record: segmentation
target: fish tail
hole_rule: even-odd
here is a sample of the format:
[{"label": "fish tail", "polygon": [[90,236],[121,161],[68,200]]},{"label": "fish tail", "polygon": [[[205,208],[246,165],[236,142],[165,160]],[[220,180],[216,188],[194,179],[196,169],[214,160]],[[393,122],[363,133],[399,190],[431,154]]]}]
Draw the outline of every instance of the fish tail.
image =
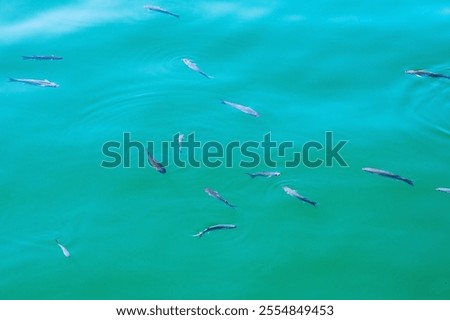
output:
[{"label": "fish tail", "polygon": [[180,17],[180,15],[176,14],[171,13],[173,14],[171,15],[179,19]]},{"label": "fish tail", "polygon": [[11,77],[9,77],[9,81],[12,82],[14,82],[19,81]]},{"label": "fish tail", "polygon": [[244,173],[250,176],[251,178],[255,178],[255,175],[251,173]]},{"label": "fish tail", "polygon": [[402,178],[401,180],[412,186],[414,186],[414,184],[412,180],[406,178]]},{"label": "fish tail", "polygon": [[209,79],[213,79],[213,77],[207,74],[202,71],[199,72],[199,73]]},{"label": "fish tail", "polygon": [[196,234],[191,236],[201,238],[203,234],[202,230],[201,232],[200,232]]},{"label": "fish tail", "polygon": [[237,206],[232,204],[228,202],[226,202],[227,205],[233,209],[236,209],[237,207]]},{"label": "fish tail", "polygon": [[27,56],[22,56],[22,59],[26,60],[31,59],[33,59],[31,57]]}]

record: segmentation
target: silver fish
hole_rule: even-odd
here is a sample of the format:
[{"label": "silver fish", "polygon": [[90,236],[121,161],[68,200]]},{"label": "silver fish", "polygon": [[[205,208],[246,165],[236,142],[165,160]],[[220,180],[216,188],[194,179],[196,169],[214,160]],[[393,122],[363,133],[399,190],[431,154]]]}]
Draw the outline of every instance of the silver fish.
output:
[{"label": "silver fish", "polygon": [[26,79],[22,79],[10,78],[8,79],[12,82],[19,82],[37,86],[44,87],[51,87],[56,88],[60,86],[57,83],[53,82],[52,82],[46,79],[44,80]]},{"label": "silver fish", "polygon": [[181,17],[177,14],[175,14],[165,9],[158,6],[146,5],[145,4],[144,8],[153,11],[158,12],[169,15],[173,16],[177,18]]},{"label": "silver fish", "polygon": [[236,208],[236,206],[230,203],[225,199],[216,191],[213,190],[209,188],[205,188],[204,191],[209,195],[214,198],[215,198],[224,203],[230,207],[232,208]]},{"label": "silver fish", "polygon": [[178,141],[179,147],[180,152],[182,152],[182,144],[184,136],[185,135],[180,133],[178,137]]},{"label": "silver fish", "polygon": [[259,177],[269,177],[280,176],[281,174],[280,172],[274,171],[276,172],[262,171],[264,172],[249,173],[245,173],[248,175],[252,178]]},{"label": "silver fish", "polygon": [[450,79],[450,76],[438,73],[431,72],[424,70],[406,70],[405,73],[408,74],[415,75],[419,77],[424,77],[439,78],[443,78]]},{"label": "silver fish", "polygon": [[43,56],[36,55],[32,56],[23,56],[21,57],[25,60],[62,60],[63,58],[63,57],[52,55],[45,55]]},{"label": "silver fish", "polygon": [[60,244],[58,240],[55,240],[57,244],[61,249],[63,253],[65,256],[66,257],[70,257],[70,253],[69,252],[64,246]]},{"label": "silver fish", "polygon": [[222,104],[224,104],[232,107],[239,110],[244,113],[251,115],[255,117],[259,117],[259,115],[256,111],[251,108],[247,106],[224,100],[222,100]]},{"label": "silver fish", "polygon": [[305,197],[301,195],[295,190],[290,188],[291,187],[283,186],[283,189],[286,193],[287,194],[296,198],[302,201],[310,204],[314,206],[318,205],[317,204],[317,202],[310,200]]},{"label": "silver fish", "polygon": [[393,173],[386,171],[378,169],[372,168],[362,168],[363,171],[378,175],[402,181],[412,186],[414,186],[413,181],[409,179],[405,178]]},{"label": "silver fish", "polygon": [[185,58],[182,59],[182,60],[185,65],[192,70],[199,73],[200,74],[208,78],[208,79],[212,79],[213,77],[205,73],[198,67],[196,63],[195,64],[192,60]]},{"label": "silver fish", "polygon": [[436,190],[442,192],[446,193],[450,193],[450,188],[446,188],[440,187],[441,188],[436,188]]},{"label": "silver fish", "polygon": [[166,173],[166,169],[163,166],[163,165],[156,161],[152,156],[148,149],[147,148],[147,152],[148,160],[151,166],[156,169],[159,173],[165,174]]},{"label": "silver fish", "polygon": [[206,228],[193,236],[196,237],[202,237],[204,234],[214,230],[227,229],[232,229],[237,228],[237,226],[232,224],[217,224],[219,225],[214,225]]}]

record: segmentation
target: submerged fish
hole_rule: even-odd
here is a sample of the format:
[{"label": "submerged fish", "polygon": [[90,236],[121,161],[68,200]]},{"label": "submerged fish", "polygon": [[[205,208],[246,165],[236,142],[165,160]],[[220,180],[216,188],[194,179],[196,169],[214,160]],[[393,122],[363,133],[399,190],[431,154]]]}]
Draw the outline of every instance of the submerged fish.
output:
[{"label": "submerged fish", "polygon": [[216,191],[213,190],[209,188],[205,188],[204,190],[206,193],[214,198],[215,198],[224,203],[230,207],[232,208],[236,208],[236,206],[230,203],[225,199]]},{"label": "submerged fish", "polygon": [[192,60],[185,58],[182,59],[182,60],[185,65],[192,70],[199,73],[200,74],[208,78],[208,79],[212,79],[213,77],[205,73],[198,67],[196,63],[195,64]]},{"label": "submerged fish", "polygon": [[247,106],[242,105],[232,102],[224,100],[222,100],[222,104],[224,104],[232,107],[236,109],[240,110],[240,111],[253,116],[255,117],[259,117],[259,115],[256,111],[251,108]]},{"label": "submerged fish", "polygon": [[372,168],[362,168],[363,171],[378,175],[402,181],[412,186],[414,185],[412,180],[405,178],[393,173],[386,171],[378,169]]},{"label": "submerged fish", "polygon": [[22,79],[10,78],[8,79],[12,82],[19,82],[37,86],[44,87],[51,87],[56,88],[60,86],[57,83],[53,82],[52,82],[46,79],[44,80],[26,79]]},{"label": "submerged fish", "polygon": [[274,171],[276,172],[262,171],[264,172],[249,173],[245,173],[248,175],[252,178],[259,177],[269,177],[280,176],[281,174],[280,172]]},{"label": "submerged fish", "polygon": [[290,187],[284,186],[283,185],[283,189],[286,193],[287,194],[296,198],[302,201],[310,204],[314,206],[318,205],[317,204],[317,202],[310,200],[305,197],[301,195],[295,190],[291,189]]},{"label": "submerged fish", "polygon": [[450,193],[450,188],[446,188],[440,187],[441,188],[436,188],[436,190],[442,192],[446,193]]},{"label": "submerged fish", "polygon": [[182,144],[184,136],[185,135],[180,133],[178,137],[178,139],[179,151],[182,152]]},{"label": "submerged fish", "polygon": [[146,5],[145,4],[144,8],[149,10],[158,12],[169,15],[173,16],[177,18],[181,17],[180,16],[169,11],[165,9],[158,6]]},{"label": "submerged fish", "polygon": [[43,56],[36,55],[32,56],[23,56],[21,57],[25,60],[62,60],[63,58],[63,57],[52,55],[45,55]]},{"label": "submerged fish", "polygon": [[69,252],[64,246],[60,244],[58,240],[57,239],[55,240],[57,244],[61,249],[63,253],[65,256],[66,257],[70,257],[70,253]]},{"label": "submerged fish", "polygon": [[197,237],[201,237],[206,233],[210,232],[211,231],[223,229],[233,229],[237,227],[236,225],[230,224],[217,224],[219,225],[215,225],[208,227],[205,229],[194,235],[192,236]]},{"label": "submerged fish", "polygon": [[415,75],[419,77],[424,77],[439,78],[443,78],[450,79],[450,76],[442,74],[431,72],[423,70],[406,70],[405,73],[408,74]]},{"label": "submerged fish", "polygon": [[163,166],[163,165],[158,162],[153,158],[148,149],[147,148],[147,152],[148,160],[151,166],[156,169],[159,173],[165,174],[166,173],[166,169]]}]

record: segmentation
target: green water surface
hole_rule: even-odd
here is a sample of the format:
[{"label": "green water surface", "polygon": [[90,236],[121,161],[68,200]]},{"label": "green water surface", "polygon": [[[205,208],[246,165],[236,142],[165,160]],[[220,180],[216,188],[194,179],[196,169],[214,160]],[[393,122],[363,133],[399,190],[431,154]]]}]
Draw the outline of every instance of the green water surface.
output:
[{"label": "green water surface", "polygon": [[[283,1],[279,0],[223,1],[158,1],[154,3],[180,15],[180,19],[144,9],[145,1],[108,0],[60,1],[0,0],[0,128],[2,138],[0,164],[0,299],[450,299],[450,195],[434,190],[438,187],[450,187],[450,79],[418,78],[403,72],[408,69],[421,69],[450,74],[450,4],[446,1]],[[324,142],[325,131],[332,131],[336,140],[349,140],[341,153],[349,166],[318,167],[268,168],[262,164],[253,169],[239,168],[237,155],[233,168],[178,168],[169,163],[165,176],[148,167],[138,169],[134,153],[132,168],[102,169],[102,145],[129,132],[135,141],[170,141],[175,133],[194,133],[200,142],[260,141],[269,131],[276,141],[293,141],[297,147],[310,140]],[[391,171],[414,180],[415,186],[365,173],[361,167],[373,167]],[[58,82],[60,88],[44,88],[8,81],[8,77],[42,79]],[[221,98],[251,106],[261,115],[257,119],[219,103]],[[218,222],[236,224],[237,229],[212,232],[199,239],[190,235]],[[285,184],[320,204],[315,208],[286,195],[282,189]],[[234,210],[203,193],[205,187],[213,188],[238,207]],[[244,172],[278,169],[281,177],[250,179]],[[181,58],[190,58],[215,79],[207,79],[184,66]],[[61,61],[25,61],[20,56],[52,54],[64,57]],[[58,239],[72,254],[65,258],[54,239]]]}]

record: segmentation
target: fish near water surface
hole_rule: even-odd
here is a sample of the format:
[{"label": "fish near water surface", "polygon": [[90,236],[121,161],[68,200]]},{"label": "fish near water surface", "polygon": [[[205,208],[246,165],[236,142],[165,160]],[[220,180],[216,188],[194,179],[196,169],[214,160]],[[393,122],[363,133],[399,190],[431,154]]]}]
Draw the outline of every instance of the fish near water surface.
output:
[{"label": "fish near water surface", "polygon": [[64,246],[60,244],[58,240],[55,240],[58,246],[59,246],[63,253],[65,257],[68,257],[66,258],[70,257],[70,253],[69,252]]},{"label": "fish near water surface", "polygon": [[56,83],[54,82],[52,82],[46,79],[42,80],[32,79],[23,79],[13,78],[9,78],[10,82],[18,82],[32,85],[36,86],[45,87],[49,87],[56,88],[60,86]]},{"label": "fish near water surface", "polygon": [[237,227],[236,225],[230,224],[217,224],[219,225],[214,225],[206,228],[193,236],[194,237],[201,237],[206,233],[210,232],[211,231],[225,229],[233,229]]},{"label": "fish near water surface", "polygon": [[436,188],[436,191],[440,191],[441,192],[450,194],[450,188],[438,187],[440,188]]},{"label": "fish near water surface", "polygon": [[216,191],[213,190],[209,188],[205,188],[204,191],[209,195],[214,198],[215,198],[224,203],[228,206],[232,208],[236,208],[236,206],[232,204],[224,198]]},{"label": "fish near water surface", "polygon": [[259,177],[271,177],[280,176],[281,174],[280,172],[276,171],[273,172],[269,171],[261,171],[263,172],[249,173],[245,173],[248,175],[252,178]]},{"label": "fish near water surface", "polygon": [[414,75],[418,77],[426,77],[437,78],[441,78],[450,79],[450,76],[438,73],[436,73],[424,70],[406,70],[405,73],[407,74]]},{"label": "fish near water surface", "polygon": [[363,171],[367,172],[381,176],[397,180],[402,181],[412,186],[414,186],[414,185],[413,181],[409,179],[387,171],[374,168],[369,168],[365,167],[367,168],[362,168]]},{"label": "fish near water surface", "polygon": [[178,18],[180,18],[180,16],[179,15],[169,11],[161,7],[157,6],[149,5],[145,5],[144,8],[148,10],[157,12],[165,14]]},{"label": "fish near water surface", "polygon": [[178,137],[178,142],[180,154],[182,151],[182,145],[184,137],[184,136],[185,135],[180,133]]},{"label": "fish near water surface", "polygon": [[154,159],[151,154],[149,150],[147,148],[147,153],[149,164],[160,173],[165,174],[166,172],[166,170],[163,165]]},{"label": "fish near water surface", "polygon": [[256,111],[251,108],[247,106],[224,100],[222,100],[221,103],[234,108],[241,111],[242,112],[250,115],[255,117],[259,117],[259,115]]},{"label": "fish near water surface", "polygon": [[43,56],[38,55],[34,55],[32,56],[23,56],[21,57],[25,60],[62,60],[63,58],[63,57],[52,55],[41,55]]},{"label": "fish near water surface", "polygon": [[282,187],[285,192],[285,193],[302,201],[312,205],[315,207],[317,204],[317,202],[311,200],[301,195],[295,190],[287,186],[284,186]]},{"label": "fish near water surface", "polygon": [[198,67],[196,63],[189,59],[185,58],[183,58],[182,61],[188,68],[200,74],[209,79],[212,79],[213,77],[209,75],[204,72]]}]

